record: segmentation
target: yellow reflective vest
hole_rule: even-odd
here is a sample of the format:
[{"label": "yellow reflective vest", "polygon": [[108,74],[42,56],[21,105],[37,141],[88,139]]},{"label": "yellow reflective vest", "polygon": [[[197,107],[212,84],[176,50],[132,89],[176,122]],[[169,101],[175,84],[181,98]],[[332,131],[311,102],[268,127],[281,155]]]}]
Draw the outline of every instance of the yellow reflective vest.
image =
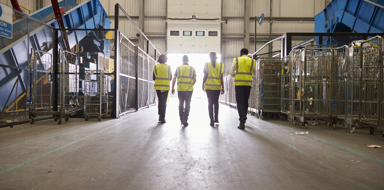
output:
[{"label": "yellow reflective vest", "polygon": [[204,88],[207,90],[221,90],[221,75],[223,72],[223,64],[218,62],[215,63],[215,67],[214,68],[212,62],[207,62],[209,63],[206,63],[204,68],[206,73],[208,74],[207,80],[206,81],[204,85]]},{"label": "yellow reflective vest", "polygon": [[155,79],[154,89],[157,90],[170,90],[171,71],[171,69],[169,65],[164,64],[160,63],[161,64],[158,64],[153,67],[153,71],[155,75],[156,78]]},{"label": "yellow reflective vest", "polygon": [[194,77],[195,70],[192,66],[188,65],[182,65],[177,68],[177,90],[180,91],[193,91],[194,79],[193,81]]},{"label": "yellow reflective vest", "polygon": [[235,78],[234,76],[235,82],[235,86],[252,86],[252,80],[254,72],[255,64],[255,60],[250,58],[247,56],[240,56],[242,57],[238,57],[234,58],[235,68]]}]

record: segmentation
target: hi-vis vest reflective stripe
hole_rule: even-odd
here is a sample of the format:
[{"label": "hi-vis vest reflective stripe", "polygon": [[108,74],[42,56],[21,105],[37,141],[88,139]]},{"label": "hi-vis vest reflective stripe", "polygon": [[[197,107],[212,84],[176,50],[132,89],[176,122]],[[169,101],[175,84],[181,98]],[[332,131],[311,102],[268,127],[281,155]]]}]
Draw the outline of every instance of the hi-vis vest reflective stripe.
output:
[{"label": "hi-vis vest reflective stripe", "polygon": [[193,86],[194,82],[193,80],[194,68],[189,65],[183,65],[177,68],[177,90],[180,91],[193,91]]},{"label": "hi-vis vest reflective stripe", "polygon": [[221,77],[223,66],[223,64],[221,63],[216,62],[215,65],[215,67],[212,66],[214,65],[210,62],[205,64],[205,70],[208,75],[207,79],[204,85],[205,89],[210,90],[221,90]]},{"label": "hi-vis vest reflective stripe", "polygon": [[170,90],[171,69],[170,66],[169,66],[165,64],[158,64],[153,67],[153,71],[156,77],[154,87],[155,90]]},{"label": "hi-vis vest reflective stripe", "polygon": [[235,86],[252,86],[253,70],[255,66],[255,60],[252,59],[246,56],[241,56],[243,57],[238,57],[234,59],[235,63],[235,69],[236,73],[234,78],[235,80]]}]

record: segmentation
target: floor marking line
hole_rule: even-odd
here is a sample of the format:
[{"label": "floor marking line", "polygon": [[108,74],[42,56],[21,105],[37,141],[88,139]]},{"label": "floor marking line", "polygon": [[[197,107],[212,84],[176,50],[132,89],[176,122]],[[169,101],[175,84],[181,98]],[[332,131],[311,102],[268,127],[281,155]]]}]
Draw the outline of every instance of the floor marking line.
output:
[{"label": "floor marking line", "polygon": [[93,133],[89,135],[72,142],[57,148],[41,155],[28,160],[20,164],[14,166],[5,170],[1,171],[0,170],[0,175],[10,171],[26,164],[28,164],[28,163],[43,157],[59,150],[76,143],[81,141],[85,139],[100,133],[105,131],[118,125],[140,116],[139,114],[138,116],[134,117],[128,119],[101,130]]},{"label": "floor marking line", "polygon": [[[373,161],[375,161],[383,165],[384,165],[384,160],[382,160],[378,158],[365,154],[360,152],[343,146],[332,142],[321,138],[313,135],[308,134],[307,136],[311,137],[315,139],[331,145],[336,147],[347,151],[363,157]],[[290,129],[294,131],[298,131],[298,130],[293,128],[276,122],[271,121],[269,122],[277,124],[279,125]]]},{"label": "floor marking line", "polygon": [[[38,137],[27,140],[14,144],[0,148],[0,150],[2,150],[12,147],[23,144],[29,142],[40,139],[46,137],[62,132],[64,132],[71,129],[82,126],[90,124],[93,124],[91,123],[85,123],[87,124],[83,124],[76,126],[65,129],[52,133]],[[112,121],[111,119],[110,121]]]}]

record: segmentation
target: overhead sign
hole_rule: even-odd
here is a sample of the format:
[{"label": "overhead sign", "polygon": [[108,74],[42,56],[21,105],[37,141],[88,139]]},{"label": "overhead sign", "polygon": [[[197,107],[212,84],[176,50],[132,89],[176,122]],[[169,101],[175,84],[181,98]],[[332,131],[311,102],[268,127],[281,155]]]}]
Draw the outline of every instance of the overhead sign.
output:
[{"label": "overhead sign", "polygon": [[13,14],[12,8],[9,7],[1,3],[0,4],[0,36],[2,36],[8,38],[12,38],[13,23],[13,19],[12,12]]},{"label": "overhead sign", "polygon": [[264,14],[262,14],[259,18],[258,22],[259,24],[260,25],[261,25],[264,19]]}]

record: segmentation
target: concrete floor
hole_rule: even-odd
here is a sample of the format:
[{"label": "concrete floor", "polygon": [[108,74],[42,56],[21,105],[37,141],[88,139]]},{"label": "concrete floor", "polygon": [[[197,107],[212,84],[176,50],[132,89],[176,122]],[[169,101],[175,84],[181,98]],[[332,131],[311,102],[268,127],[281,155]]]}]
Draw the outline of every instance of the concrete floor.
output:
[{"label": "concrete floor", "polygon": [[189,127],[182,127],[179,122],[176,102],[172,102],[168,105],[167,124],[158,125],[157,108],[153,107],[129,114],[117,120],[104,120],[100,122],[93,118],[87,122],[82,119],[71,119],[59,126],[53,120],[39,121],[33,125],[25,124],[16,126],[12,129],[8,128],[0,128],[0,189],[152,189],[312,189],[384,189],[384,148],[367,148],[366,144],[375,144],[384,145],[384,139],[379,135],[370,136],[366,129],[357,129],[355,134],[350,134],[348,130],[339,128],[333,130],[324,125],[310,126],[309,135],[295,135],[296,131],[307,131],[299,126],[295,126],[286,121],[277,120],[263,121],[250,116],[245,131],[236,128],[238,123],[236,110],[223,105],[220,108],[220,124],[210,128],[205,101],[193,99]]}]

